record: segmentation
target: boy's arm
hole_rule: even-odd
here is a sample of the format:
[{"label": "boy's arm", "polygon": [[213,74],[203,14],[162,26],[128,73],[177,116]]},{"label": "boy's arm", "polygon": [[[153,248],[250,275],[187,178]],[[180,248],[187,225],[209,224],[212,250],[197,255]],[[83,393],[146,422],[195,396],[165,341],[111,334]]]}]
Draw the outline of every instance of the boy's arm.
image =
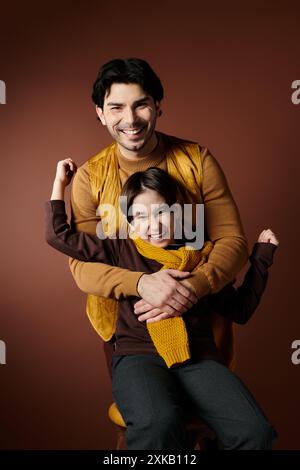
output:
[{"label": "boy's arm", "polygon": [[82,261],[101,262],[107,263],[113,265],[118,262],[119,254],[119,240],[115,239],[106,238],[102,240],[95,235],[90,234],[83,232],[77,232],[71,229],[67,221],[67,216],[65,208],[65,200],[56,200],[50,200],[45,202],[45,237],[48,244],[59,251]]},{"label": "boy's arm", "polygon": [[203,172],[202,191],[204,206],[205,230],[209,239],[214,243],[214,247],[210,254],[207,262],[186,280],[192,284],[196,291],[198,298],[208,294],[216,293],[232,280],[245,264],[248,258],[248,248],[237,205],[234,200],[224,173],[221,167],[217,161],[209,152],[207,148],[201,148],[201,157]]},{"label": "boy's arm", "polygon": [[210,296],[209,301],[214,312],[226,317],[239,324],[245,324],[250,319],[261,300],[263,294],[265,290],[268,278],[268,269],[273,263],[273,256],[277,246],[271,243],[256,242],[249,258],[251,265],[245,276],[243,284],[235,289],[232,285],[225,286],[221,291],[214,295]]},{"label": "boy's arm", "polygon": [[[139,279],[143,273],[108,265],[103,263],[85,262],[69,257],[69,263],[70,269],[77,286],[85,293],[98,296],[109,297],[117,299],[131,295],[135,296],[139,296],[136,287]],[[96,234],[96,227],[101,218],[96,215],[97,204],[93,201],[91,193],[87,163],[79,167],[73,179],[71,190],[71,227],[78,231],[92,234]]]}]

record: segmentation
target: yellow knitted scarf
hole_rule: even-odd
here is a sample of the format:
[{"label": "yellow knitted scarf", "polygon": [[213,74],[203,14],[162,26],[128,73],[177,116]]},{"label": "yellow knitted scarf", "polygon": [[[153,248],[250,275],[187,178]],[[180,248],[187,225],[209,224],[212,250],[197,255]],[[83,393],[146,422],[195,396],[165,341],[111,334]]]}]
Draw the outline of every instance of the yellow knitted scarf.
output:
[{"label": "yellow knitted scarf", "polygon": [[[176,363],[181,363],[191,358],[189,346],[189,342],[184,320],[181,316],[175,316],[145,324],[158,353],[162,356],[169,368]],[[196,271],[207,259],[207,257],[213,247],[213,243],[209,241],[206,242],[201,250],[196,250],[189,247],[183,246],[176,250],[170,250],[158,247],[138,237],[132,238],[138,251],[144,257],[158,261],[162,266],[161,270],[166,269],[177,269],[183,271]]]}]

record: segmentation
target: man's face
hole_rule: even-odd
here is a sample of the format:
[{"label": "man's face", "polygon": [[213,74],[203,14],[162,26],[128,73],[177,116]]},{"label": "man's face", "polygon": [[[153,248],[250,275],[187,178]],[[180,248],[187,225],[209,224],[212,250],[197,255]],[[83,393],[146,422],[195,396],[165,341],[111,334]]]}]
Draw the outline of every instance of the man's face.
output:
[{"label": "man's face", "polygon": [[159,102],[154,103],[153,98],[144,91],[139,84],[132,83],[128,84],[120,83],[113,83],[111,87],[109,95],[106,94],[104,101],[103,110],[96,105],[96,111],[103,125],[107,126],[108,131],[114,140],[122,147],[130,152],[137,152],[144,148],[151,139],[153,139],[157,116],[159,109]]}]

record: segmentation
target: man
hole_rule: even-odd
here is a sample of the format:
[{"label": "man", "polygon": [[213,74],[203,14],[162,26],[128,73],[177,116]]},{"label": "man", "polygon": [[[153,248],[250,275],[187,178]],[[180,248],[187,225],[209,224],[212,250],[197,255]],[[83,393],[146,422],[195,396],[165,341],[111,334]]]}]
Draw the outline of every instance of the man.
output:
[{"label": "man", "polygon": [[[120,299],[131,296],[141,298],[135,304],[135,312],[140,321],[159,320],[170,316],[181,315],[197,303],[200,298],[218,292],[235,277],[248,259],[248,249],[238,210],[221,167],[207,149],[195,143],[156,131],[156,122],[162,111],[163,88],[159,79],[147,62],[136,58],[112,60],[102,66],[95,82],[92,95],[98,118],[112,137],[113,143],[79,167],[74,177],[71,194],[72,224],[77,230],[95,234],[100,217],[95,214],[99,205],[111,203],[116,207],[116,197],[130,174],[155,166],[167,171],[178,169],[178,181],[181,185],[184,202],[195,204],[203,202],[205,217],[205,238],[215,244],[206,263],[193,273],[170,269],[149,273],[134,271],[100,263],[90,263],[69,258],[70,268],[78,287],[88,295],[87,312],[95,328],[108,346],[113,338],[115,324],[109,311],[103,312],[102,298]],[[192,356],[192,361],[169,369],[161,358],[150,354],[143,354],[143,343],[137,335],[129,355],[114,355],[112,361],[106,348],[108,366],[113,372],[113,393],[119,409],[127,425],[126,438],[128,449],[185,449],[184,416],[182,412],[184,403],[191,402],[213,428],[223,443],[225,449],[270,449],[275,432],[244,385],[230,369],[201,352],[201,359]],[[229,354],[227,365],[233,359]]]},{"label": "man", "polygon": [[[144,299],[136,304],[136,313],[143,314],[142,320],[157,316],[163,311],[172,315],[183,312],[204,295],[217,292],[235,277],[248,259],[248,249],[238,210],[221,167],[207,149],[199,146],[203,173],[201,192],[205,209],[205,229],[208,237],[215,245],[208,261],[198,273],[189,276],[188,281],[177,276],[188,277],[177,271],[169,271],[167,283],[163,272],[144,276],[142,272],[135,272],[99,263],[87,263],[70,258],[69,262],[71,271],[78,286],[84,292],[98,296],[110,297],[118,299],[122,296],[136,295]],[[128,177],[133,173],[154,166],[166,169],[165,149],[162,135],[155,130],[158,116],[162,115],[161,104],[163,96],[163,89],[159,79],[146,62],[139,59],[117,59],[107,63],[101,68],[95,83],[92,97],[95,104],[98,117],[117,144],[119,173],[122,186]],[[89,165],[86,161],[78,170],[74,178],[71,195],[72,221],[77,230],[95,233],[99,217],[95,214],[100,201],[91,194]]]}]

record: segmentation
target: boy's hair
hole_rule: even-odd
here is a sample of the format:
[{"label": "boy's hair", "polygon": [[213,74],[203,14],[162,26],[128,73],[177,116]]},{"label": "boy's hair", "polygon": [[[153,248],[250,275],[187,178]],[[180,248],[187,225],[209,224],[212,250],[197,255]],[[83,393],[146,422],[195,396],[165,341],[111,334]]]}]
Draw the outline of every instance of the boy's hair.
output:
[{"label": "boy's hair", "polygon": [[120,208],[127,218],[128,222],[131,223],[133,217],[127,213],[126,208],[127,207],[128,212],[131,207],[136,196],[142,193],[147,189],[154,190],[162,196],[168,206],[171,206],[177,202],[178,188],[175,180],[165,171],[159,168],[151,167],[146,170],[134,173],[127,179],[121,191],[121,196],[127,196],[126,206],[121,199]]},{"label": "boy's hair", "polygon": [[152,96],[154,102],[163,100],[164,92],[163,87],[159,78],[150,66],[145,60],[137,58],[132,58],[122,59],[118,58],[110,61],[101,66],[93,86],[92,99],[96,105],[103,109],[104,99],[106,92],[109,94],[112,83],[136,83],[140,85],[145,92]]}]

